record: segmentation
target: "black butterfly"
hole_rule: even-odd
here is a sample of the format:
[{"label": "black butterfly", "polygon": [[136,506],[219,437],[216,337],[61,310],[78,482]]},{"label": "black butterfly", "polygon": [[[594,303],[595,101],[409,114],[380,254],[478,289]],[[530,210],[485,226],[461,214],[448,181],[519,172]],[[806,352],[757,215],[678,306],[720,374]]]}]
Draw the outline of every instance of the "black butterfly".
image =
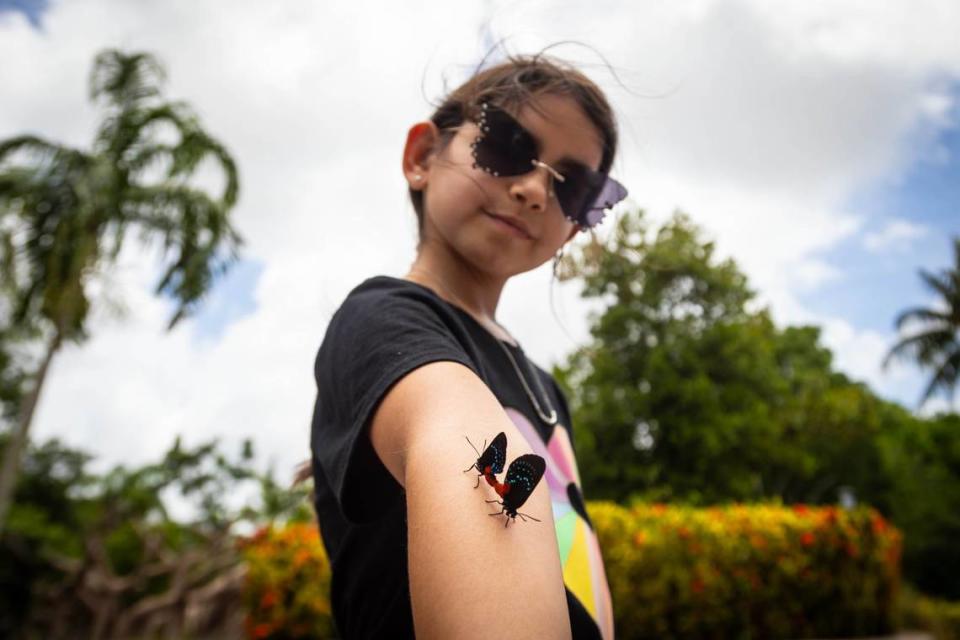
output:
[{"label": "black butterfly", "polygon": [[541,521],[531,516],[517,511],[526,501],[542,477],[546,466],[543,458],[535,454],[526,454],[519,457],[511,463],[508,469],[504,483],[495,485],[496,492],[501,496],[502,501],[488,500],[487,503],[494,503],[502,505],[501,512],[488,514],[493,516],[506,514],[505,528],[511,520],[519,516],[525,521],[527,517],[537,522]]},{"label": "black butterfly", "polygon": [[464,473],[475,468],[478,472],[476,488],[479,486],[480,478],[485,477],[490,485],[495,487],[496,480],[493,476],[503,472],[506,456],[507,439],[504,432],[500,432],[484,450],[481,455],[468,439],[467,440],[470,445],[478,455],[476,462],[465,470]]}]

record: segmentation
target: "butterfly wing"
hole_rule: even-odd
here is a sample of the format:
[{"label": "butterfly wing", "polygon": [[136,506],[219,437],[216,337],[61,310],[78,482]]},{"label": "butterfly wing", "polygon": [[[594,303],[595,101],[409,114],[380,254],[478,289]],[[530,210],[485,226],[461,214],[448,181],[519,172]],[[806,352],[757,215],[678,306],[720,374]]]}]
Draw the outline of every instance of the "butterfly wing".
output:
[{"label": "butterfly wing", "polygon": [[509,490],[503,497],[503,504],[507,513],[516,512],[526,501],[541,479],[545,471],[545,461],[542,457],[535,454],[526,454],[519,457],[511,463],[508,469],[505,481],[509,486]]},{"label": "butterfly wing", "polygon": [[493,474],[497,474],[502,473],[505,465],[507,440],[504,432],[500,432],[483,452],[477,462],[477,468],[482,474],[489,465]]}]

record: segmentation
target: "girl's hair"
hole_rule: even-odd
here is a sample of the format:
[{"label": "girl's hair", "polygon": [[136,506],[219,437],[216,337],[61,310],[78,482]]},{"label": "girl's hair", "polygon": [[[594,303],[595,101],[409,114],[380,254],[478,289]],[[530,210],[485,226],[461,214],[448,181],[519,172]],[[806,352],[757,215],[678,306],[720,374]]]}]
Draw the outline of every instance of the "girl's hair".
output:
[{"label": "girl's hair", "polygon": [[[541,54],[531,55],[512,55],[499,64],[479,71],[446,97],[431,116],[431,120],[442,133],[442,147],[446,146],[452,138],[455,128],[461,125],[484,102],[515,112],[534,102],[537,96],[549,94],[567,96],[575,101],[601,134],[603,143],[603,153],[599,170],[603,173],[609,172],[616,151],[618,135],[613,110],[597,85],[574,67],[558,59]],[[418,221],[418,234],[422,239],[423,223],[423,192],[410,189],[410,196]]]}]

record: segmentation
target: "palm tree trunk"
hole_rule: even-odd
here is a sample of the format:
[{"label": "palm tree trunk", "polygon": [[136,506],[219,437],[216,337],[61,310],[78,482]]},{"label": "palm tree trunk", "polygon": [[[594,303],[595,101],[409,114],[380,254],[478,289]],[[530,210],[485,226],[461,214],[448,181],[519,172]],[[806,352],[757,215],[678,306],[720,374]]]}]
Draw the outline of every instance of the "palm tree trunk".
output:
[{"label": "palm tree trunk", "polygon": [[51,340],[44,358],[36,375],[33,389],[22,399],[18,422],[10,437],[5,450],[2,469],[0,469],[0,535],[4,531],[8,512],[12,502],[17,479],[22,451],[26,445],[28,433],[39,398],[52,358],[61,345],[61,333],[58,329]]}]

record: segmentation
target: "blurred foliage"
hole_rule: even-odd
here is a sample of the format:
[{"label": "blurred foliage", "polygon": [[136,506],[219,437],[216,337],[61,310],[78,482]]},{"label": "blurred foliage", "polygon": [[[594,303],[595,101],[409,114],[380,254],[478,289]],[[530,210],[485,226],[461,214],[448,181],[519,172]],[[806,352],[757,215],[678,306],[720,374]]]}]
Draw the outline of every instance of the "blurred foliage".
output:
[{"label": "blurred foliage", "polygon": [[625,502],[633,498],[700,505],[737,501],[781,500],[786,503],[828,504],[850,499],[874,505],[905,532],[905,575],[924,591],[960,599],[960,503],[960,431],[955,414],[921,419],[833,369],[832,355],[820,342],[820,329],[812,326],[775,327],[768,310],[758,305],[746,279],[732,259],[717,260],[713,243],[681,212],[654,229],[642,210],[623,213],[607,242],[595,241],[563,259],[560,279],[583,278],[583,297],[598,299],[603,307],[591,320],[591,339],[553,371],[570,399],[577,450],[586,496]]},{"label": "blurred foliage", "polygon": [[265,526],[240,544],[248,570],[243,597],[247,617],[245,625],[248,636],[252,638],[334,638],[334,630],[330,600],[330,566],[315,523],[293,523],[283,527]]},{"label": "blurred foliage", "polygon": [[[262,475],[252,471],[253,449],[248,440],[234,457],[226,455],[215,441],[187,447],[178,439],[160,461],[133,468],[120,466],[100,475],[88,471],[90,457],[55,440],[28,449],[7,528],[0,542],[0,637],[19,637],[113,637],[150,632],[177,635],[190,631],[240,629],[243,616],[239,604],[245,569],[234,542],[235,533],[267,522],[310,521],[306,487],[287,489],[277,484],[272,471]],[[170,502],[189,515],[174,519],[168,511]]]},{"label": "blurred foliage", "polygon": [[905,588],[899,604],[899,614],[902,628],[913,629],[919,629],[930,632],[936,640],[960,640],[960,602],[953,602],[927,597],[911,588]]},{"label": "blurred foliage", "polygon": [[874,510],[861,507],[850,511],[833,507],[759,505],[730,505],[700,509],[641,503],[629,509],[610,503],[589,503],[589,510],[602,545],[619,638],[758,638],[847,637],[884,634],[893,630],[899,582],[901,534]]}]

